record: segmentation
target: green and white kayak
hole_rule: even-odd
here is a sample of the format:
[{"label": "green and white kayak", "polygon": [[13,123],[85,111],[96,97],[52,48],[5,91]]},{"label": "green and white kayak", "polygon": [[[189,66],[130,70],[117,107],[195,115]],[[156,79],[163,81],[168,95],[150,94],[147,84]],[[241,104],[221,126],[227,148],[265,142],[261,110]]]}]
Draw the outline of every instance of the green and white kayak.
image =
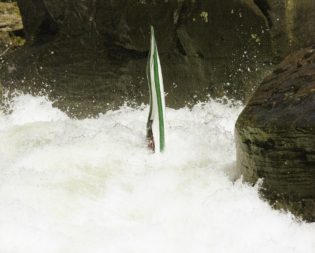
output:
[{"label": "green and white kayak", "polygon": [[147,76],[150,95],[150,107],[148,119],[147,124],[147,139],[149,148],[156,152],[163,152],[165,148],[165,100],[164,91],[163,80],[160,62],[158,51],[154,34],[154,30],[151,25],[151,37],[150,48],[147,65]]}]

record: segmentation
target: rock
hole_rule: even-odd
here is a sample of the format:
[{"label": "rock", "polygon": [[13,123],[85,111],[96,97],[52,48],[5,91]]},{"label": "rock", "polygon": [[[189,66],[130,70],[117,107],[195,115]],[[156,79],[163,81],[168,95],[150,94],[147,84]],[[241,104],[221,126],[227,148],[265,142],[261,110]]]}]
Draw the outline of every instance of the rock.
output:
[{"label": "rock", "polygon": [[275,57],[281,60],[290,53],[294,52],[302,48],[308,47],[315,43],[315,5],[313,0],[288,0],[282,1],[276,0],[260,1],[261,2],[268,2],[269,9],[268,13],[270,18],[272,44]]},{"label": "rock", "polygon": [[19,9],[16,3],[7,3],[0,2],[0,57],[1,57],[11,48],[19,47],[20,46],[24,44],[24,40],[20,37],[13,33],[19,30],[20,32],[23,28],[22,20],[20,14]]},{"label": "rock", "polygon": [[4,64],[0,68],[1,73],[0,80],[6,89],[17,89],[37,93],[45,89],[52,99],[57,100],[56,105],[73,115],[85,117],[89,114],[96,114],[120,105],[127,100],[139,103],[148,101],[145,68],[149,42],[149,28],[151,24],[155,27],[157,40],[164,76],[167,105],[176,108],[202,100],[206,100],[208,95],[215,97],[226,97],[246,101],[257,85],[286,54],[315,42],[315,6],[312,0],[234,0],[228,1],[214,0],[210,1],[198,0],[138,0],[130,1],[114,0],[18,0],[22,16],[27,43],[25,47],[6,56]]},{"label": "rock", "polygon": [[285,56],[302,48],[305,48],[315,43],[315,5],[313,0],[285,0],[281,1],[277,0],[244,0],[245,3],[258,15],[265,18],[265,20],[269,28],[268,32],[270,33],[272,46],[272,52],[275,60],[280,62]]},{"label": "rock", "polygon": [[8,56],[5,63],[0,70],[3,74],[2,81],[5,88],[15,88],[37,92],[43,89],[48,90],[52,99],[58,99],[57,106],[76,116],[84,116],[98,113],[122,104],[126,99],[139,103],[148,101],[145,69],[149,44],[149,24],[154,25],[164,75],[165,89],[168,95],[166,99],[167,105],[175,108],[206,99],[208,94],[214,97],[226,96],[237,99],[244,99],[251,94],[255,83],[262,78],[271,68],[269,64],[272,59],[272,45],[270,39],[269,28],[264,16],[255,12],[250,6],[241,0],[225,1],[218,0],[208,1],[147,0],[123,1],[96,0],[92,1],[76,0],[18,0],[22,15],[27,42],[24,48]]},{"label": "rock", "polygon": [[3,31],[13,31],[20,30],[24,27],[23,26],[20,14],[19,9],[16,3],[1,3],[0,1],[0,30]]},{"label": "rock", "polygon": [[255,92],[236,122],[237,165],[245,180],[255,184],[259,178],[263,178],[263,186],[262,193],[275,207],[287,209],[309,221],[315,221],[315,45],[297,52],[287,57],[262,83]]}]

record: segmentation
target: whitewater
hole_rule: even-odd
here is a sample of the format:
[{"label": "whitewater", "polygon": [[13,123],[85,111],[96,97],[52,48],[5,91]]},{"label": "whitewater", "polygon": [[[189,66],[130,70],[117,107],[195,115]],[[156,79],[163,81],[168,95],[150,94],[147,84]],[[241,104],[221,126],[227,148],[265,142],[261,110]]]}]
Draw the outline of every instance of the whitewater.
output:
[{"label": "whitewater", "polygon": [[0,110],[0,253],[7,253],[205,253],[267,253],[315,253],[315,224],[302,222],[286,212],[272,209],[258,194],[259,185],[252,186],[242,182],[235,167],[234,125],[243,105],[210,100],[190,108],[166,109],[166,151],[162,154],[153,154],[146,149],[145,132],[148,109],[145,105],[135,108],[124,106],[118,110],[105,112],[97,117],[80,120],[69,118],[65,113],[53,107],[51,102],[44,96],[34,96],[26,94],[14,97],[6,106],[6,112]]}]

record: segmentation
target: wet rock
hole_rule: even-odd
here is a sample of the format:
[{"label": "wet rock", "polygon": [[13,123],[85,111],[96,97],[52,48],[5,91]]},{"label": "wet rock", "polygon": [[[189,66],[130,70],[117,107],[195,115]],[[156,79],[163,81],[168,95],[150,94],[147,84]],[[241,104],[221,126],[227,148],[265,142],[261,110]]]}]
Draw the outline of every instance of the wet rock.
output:
[{"label": "wet rock", "polygon": [[262,193],[275,207],[287,209],[309,221],[315,221],[315,46],[297,52],[287,57],[262,83],[257,89],[241,114],[236,124],[237,165],[245,180],[254,184],[260,178],[264,178]]},{"label": "wet rock", "polygon": [[287,0],[283,1],[275,0],[264,0],[267,2],[270,9],[268,13],[270,17],[272,44],[275,57],[282,59],[290,53],[294,52],[302,48],[308,47],[315,43],[315,5],[313,0]]},{"label": "wet rock", "polygon": [[166,103],[173,108],[207,99],[208,95],[215,97],[225,96],[246,101],[259,82],[271,71],[273,63],[278,63],[287,54],[315,42],[315,6],[312,0],[234,0],[228,1],[178,0],[138,0],[132,1],[88,0],[18,0],[22,15],[27,45],[22,49],[7,56],[4,63],[0,68],[1,74],[0,78],[5,88],[37,92],[44,89],[49,92],[52,99],[58,99],[57,105],[64,110],[68,108],[70,114],[85,116],[90,113],[94,114],[120,105],[127,100],[132,100],[138,103],[147,102],[147,90],[145,68],[149,42],[149,25],[155,27],[167,94]]},{"label": "wet rock", "polygon": [[272,52],[275,62],[280,61],[290,53],[294,52],[302,48],[305,48],[315,43],[315,5],[313,0],[285,0],[281,1],[277,0],[245,0],[243,1],[258,15],[264,18],[269,28],[268,33],[270,33],[272,46]]},{"label": "wet rock", "polygon": [[258,14],[247,4],[240,0],[228,1],[215,0],[211,1],[179,1],[175,0],[167,1],[162,0],[154,1],[122,1],[96,0],[92,1],[76,0],[18,0],[21,11],[27,40],[27,45],[22,49],[8,56],[1,70],[3,74],[2,80],[5,87],[35,91],[46,89],[54,99],[58,98],[57,105],[64,109],[68,108],[71,114],[85,116],[90,113],[94,114],[122,104],[126,100],[133,100],[139,103],[148,101],[145,68],[149,44],[149,25],[154,25],[163,70],[168,106],[176,107],[206,99],[208,94],[214,97],[228,96],[237,99],[244,99],[251,93],[255,83],[263,77],[270,69],[269,64],[272,58],[272,50],[268,26],[263,15]]}]

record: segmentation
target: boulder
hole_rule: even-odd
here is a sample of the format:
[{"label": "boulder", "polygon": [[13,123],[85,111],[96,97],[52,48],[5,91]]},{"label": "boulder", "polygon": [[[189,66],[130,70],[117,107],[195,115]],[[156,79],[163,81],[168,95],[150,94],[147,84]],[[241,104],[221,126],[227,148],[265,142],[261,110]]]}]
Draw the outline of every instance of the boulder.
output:
[{"label": "boulder", "polygon": [[263,178],[262,193],[275,207],[286,209],[308,221],[315,221],[315,46],[298,51],[287,57],[261,84],[250,99],[237,121],[235,131],[237,151],[237,166],[246,181],[255,184],[259,178]]},{"label": "boulder", "polygon": [[85,116],[98,113],[122,104],[127,100],[139,103],[148,101],[145,69],[149,45],[149,28],[151,23],[155,28],[167,95],[166,104],[172,107],[181,107],[189,103],[207,99],[207,95],[218,97],[226,96],[237,99],[244,99],[251,94],[255,83],[269,71],[272,52],[268,23],[263,15],[242,0],[224,1],[218,0],[208,1],[146,0],[124,1],[96,0],[92,1],[80,0],[22,0],[18,1],[21,10],[27,43],[25,47],[9,55],[0,70],[3,74],[1,81],[7,89],[18,89],[35,92],[44,90],[48,91],[52,99],[57,99],[56,105],[76,116]]}]

